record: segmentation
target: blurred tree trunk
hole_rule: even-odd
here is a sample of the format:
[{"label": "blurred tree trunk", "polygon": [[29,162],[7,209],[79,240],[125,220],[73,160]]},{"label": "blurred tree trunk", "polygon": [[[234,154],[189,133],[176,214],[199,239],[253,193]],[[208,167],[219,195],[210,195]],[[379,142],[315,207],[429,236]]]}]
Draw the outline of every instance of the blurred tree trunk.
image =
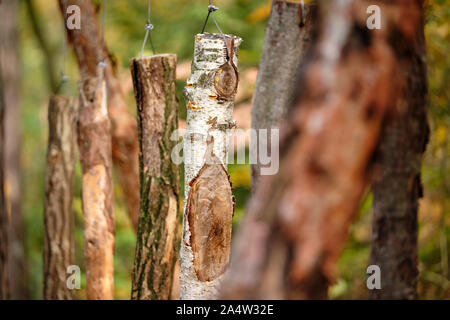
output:
[{"label": "blurred tree trunk", "polygon": [[174,268],[178,255],[180,223],[181,213],[179,203],[180,183],[179,168],[171,159],[171,153],[177,142],[170,139],[172,134],[178,127],[178,103],[176,97],[176,74],[177,56],[172,54],[130,60],[130,63],[138,112],[139,139],[140,149],[140,189],[141,199],[139,225],[133,276],[132,299],[147,300],[168,300],[171,296]]},{"label": "blurred tree trunk", "polygon": [[106,103],[106,88],[105,81],[100,78],[85,78],[79,83],[80,101],[80,108],[78,122],[78,137],[79,154],[82,170],[82,194],[84,229],[84,251],[86,271],[86,294],[88,300],[112,300],[114,296],[113,266],[114,254],[114,219],[113,192],[110,123]]},{"label": "blurred tree trunk", "polygon": [[74,225],[74,217],[72,206],[75,179],[74,175],[76,158],[76,123],[78,107],[78,100],[72,97],[54,96],[50,99],[48,111],[49,131],[47,159],[45,179],[45,194],[44,217],[45,234],[44,241],[44,299],[55,300],[65,300],[72,299],[72,293],[66,284],[68,267],[74,264],[75,254]]},{"label": "blurred tree trunk", "polygon": [[[301,4],[285,1],[273,0],[271,14],[268,22],[264,46],[259,66],[252,110],[252,128],[256,130],[278,128],[279,122],[286,114],[291,105],[299,67],[304,61],[311,46],[315,31],[317,9],[316,5],[305,5],[303,13]],[[256,183],[259,176],[261,164],[258,159],[258,164],[251,164],[252,191],[256,190]],[[252,142],[255,149],[257,141]]]},{"label": "blurred tree trunk", "polygon": [[10,0],[1,2],[0,9],[0,62],[2,66],[2,74],[4,83],[5,108],[4,113],[4,131],[5,135],[4,148],[4,171],[6,183],[5,187],[7,206],[10,218],[9,237],[9,274],[11,294],[12,299],[28,299],[26,258],[24,244],[24,224],[21,206],[21,137],[20,104],[20,69],[19,54],[18,9],[19,0]]},{"label": "blurred tree trunk", "polygon": [[[8,227],[9,222],[5,196],[4,184],[4,122],[5,100],[4,84],[2,78],[2,66],[0,63],[0,300],[4,300],[9,299],[10,296],[8,267],[8,253],[9,249],[8,244],[8,240],[9,236]],[[1,2],[0,4],[0,10],[1,8]]]},{"label": "blurred tree trunk", "polygon": [[361,197],[371,178],[374,154],[386,116],[401,94],[404,77],[398,72],[399,62],[405,53],[394,51],[393,47],[400,41],[407,53],[414,43],[413,31],[420,22],[420,1],[412,0],[383,1],[383,11],[385,24],[381,30],[370,30],[366,27],[367,9],[371,1],[321,1],[320,10],[321,31],[311,60],[297,88],[304,88],[282,125],[280,148],[281,161],[279,174],[272,176],[262,176],[236,237],[229,277],[224,281],[223,298],[323,299],[327,297],[328,287],[336,278],[335,265],[346,240],[349,227],[358,210]]},{"label": "blurred tree trunk", "polygon": [[428,140],[429,130],[426,111],[428,86],[427,82],[426,51],[424,33],[424,22],[422,16],[415,32],[415,45],[406,49],[401,41],[395,48],[398,54],[401,73],[405,78],[406,86],[401,98],[397,105],[398,115],[386,127],[378,150],[376,159],[377,169],[372,186],[373,198],[373,218],[371,264],[380,266],[381,271],[381,290],[370,290],[369,295],[371,299],[417,299],[417,279],[418,275],[417,246],[417,226],[418,201],[422,194],[421,171],[422,159]]},{"label": "blurred tree trunk", "polygon": [[71,5],[78,5],[81,10],[81,29],[68,30],[68,38],[75,52],[82,78],[98,76],[98,63],[105,60],[106,64],[105,70],[107,89],[108,109],[111,125],[113,161],[116,167],[128,212],[133,226],[137,232],[139,207],[139,191],[138,136],[136,120],[129,114],[123,92],[120,83],[115,74],[115,61],[106,48],[102,43],[102,31],[98,21],[96,9],[91,0],[59,0],[60,7],[63,17],[67,18],[67,7]]}]

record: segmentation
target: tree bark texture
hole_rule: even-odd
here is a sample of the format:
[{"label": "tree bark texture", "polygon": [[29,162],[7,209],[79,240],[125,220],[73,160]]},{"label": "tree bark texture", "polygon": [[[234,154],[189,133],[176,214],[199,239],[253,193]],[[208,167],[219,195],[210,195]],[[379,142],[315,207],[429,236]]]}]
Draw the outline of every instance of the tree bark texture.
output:
[{"label": "tree bark texture", "polygon": [[4,85],[5,110],[4,119],[4,167],[6,204],[10,220],[9,227],[9,274],[11,299],[28,299],[27,278],[26,261],[24,245],[24,224],[21,206],[21,150],[20,95],[20,74],[18,20],[18,0],[10,0],[1,2],[0,9],[0,62],[2,66]]},{"label": "tree bark texture", "polygon": [[8,233],[9,222],[6,204],[4,185],[4,120],[5,102],[4,85],[2,77],[2,66],[0,63],[0,300],[5,300],[10,298],[8,266],[8,252],[9,248],[8,245],[9,231]]},{"label": "tree bark texture", "polygon": [[81,30],[68,30],[68,38],[74,49],[82,77],[98,77],[98,63],[105,60],[106,64],[105,72],[108,97],[108,109],[111,125],[113,161],[117,171],[132,225],[137,231],[139,208],[139,193],[135,191],[139,189],[139,175],[138,152],[139,152],[137,126],[135,119],[129,114],[123,92],[120,83],[115,74],[115,61],[106,48],[102,44],[102,31],[97,18],[95,7],[91,0],[59,0],[60,6],[63,16],[67,18],[67,7],[71,5],[78,5],[81,10]]},{"label": "tree bark texture", "polygon": [[[291,2],[274,0],[272,4],[272,9],[266,32],[265,42],[259,67],[252,109],[252,128],[256,130],[263,129],[279,128],[279,123],[283,118],[292,104],[292,100],[299,68],[305,60],[312,45],[312,40],[316,31],[317,17],[317,5],[304,5],[304,13],[300,4]],[[260,174],[261,163],[251,164],[252,191],[256,188],[256,182]]]},{"label": "tree bark texture", "polygon": [[151,299],[166,300],[170,298],[173,279],[174,268],[178,255],[181,212],[179,202],[180,184],[179,167],[171,160],[171,153],[177,142],[170,139],[172,134],[178,127],[178,102],[176,96],[176,71],[177,57],[173,53],[138,59],[132,59],[130,63],[135,95],[137,103],[140,152],[140,197],[141,201],[138,234],[133,275],[132,299]]},{"label": "tree bark texture", "polygon": [[278,175],[261,177],[258,187],[236,237],[229,277],[224,281],[223,298],[322,299],[327,297],[328,286],[336,277],[335,264],[345,243],[350,225],[359,207],[360,199],[370,179],[373,166],[373,157],[386,116],[399,97],[404,79],[398,68],[397,55],[392,42],[402,39],[404,48],[412,47],[414,40],[412,32],[419,21],[421,7],[418,1],[390,1],[383,12],[386,25],[380,30],[369,31],[366,26],[366,10],[370,2],[356,0],[324,2],[320,4],[320,32],[312,57],[297,87],[300,92],[297,101],[282,125],[280,148],[280,169]]},{"label": "tree bark texture", "polygon": [[231,234],[231,226],[234,204],[227,169],[229,131],[235,124],[232,118],[234,99],[238,83],[237,54],[241,39],[230,35],[226,36],[227,46],[219,34],[198,34],[195,39],[194,57],[191,76],[185,88],[185,95],[187,102],[187,128],[184,139],[185,189],[185,210],[183,218],[183,233],[180,254],[180,299],[211,299],[217,297],[217,291],[229,261]]},{"label": "tree bark texture", "polygon": [[78,100],[72,97],[54,96],[50,99],[48,113],[49,131],[45,188],[44,223],[45,228],[44,245],[44,299],[53,300],[72,300],[72,292],[66,286],[67,275],[66,271],[69,266],[74,264],[75,255],[74,226],[74,217],[72,209],[72,204],[74,189],[74,175],[76,156],[76,124],[78,104]]},{"label": "tree bark texture", "polygon": [[79,153],[82,170],[82,196],[84,220],[84,243],[86,274],[86,290],[87,298],[91,300],[108,300],[113,299],[113,271],[114,237],[113,186],[112,173],[110,125],[106,103],[106,86],[104,81],[99,82],[99,78],[87,78],[80,82],[80,109],[78,123],[78,139]]},{"label": "tree bark texture", "polygon": [[418,257],[417,238],[418,224],[417,226],[418,201],[422,194],[421,171],[422,157],[428,141],[429,130],[426,111],[428,86],[427,81],[426,53],[423,16],[416,29],[414,45],[406,50],[400,40],[396,49],[398,53],[401,72],[405,80],[405,89],[396,107],[399,113],[386,127],[377,154],[376,160],[377,170],[372,184],[373,200],[373,223],[371,249],[371,265],[378,265],[381,270],[381,290],[369,290],[369,298],[374,299],[417,299]]}]

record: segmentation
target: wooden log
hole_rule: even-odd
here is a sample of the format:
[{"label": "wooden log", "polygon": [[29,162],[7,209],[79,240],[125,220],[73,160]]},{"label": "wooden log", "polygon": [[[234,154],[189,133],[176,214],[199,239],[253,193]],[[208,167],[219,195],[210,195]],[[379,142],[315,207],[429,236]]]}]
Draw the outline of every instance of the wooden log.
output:
[{"label": "wooden log", "polygon": [[110,126],[106,101],[106,88],[104,80],[99,84],[99,78],[86,78],[79,83],[80,98],[80,107],[78,123],[78,142],[82,174],[82,196],[84,220],[84,249],[86,272],[86,289],[87,299],[98,300],[104,300],[113,299],[113,269],[114,235],[113,191]]},{"label": "wooden log", "polygon": [[75,256],[74,227],[74,217],[72,209],[72,204],[74,188],[74,175],[76,156],[76,124],[78,104],[78,100],[72,97],[52,96],[49,103],[48,113],[49,129],[47,161],[45,180],[44,225],[45,230],[44,243],[44,299],[57,300],[67,300],[72,299],[72,292],[67,286],[67,268],[74,263]]},{"label": "wooden log", "polygon": [[115,62],[107,47],[102,45],[102,31],[97,16],[96,8],[92,0],[59,0],[60,9],[64,18],[68,19],[67,8],[72,5],[80,7],[82,25],[81,29],[68,30],[68,41],[72,44],[82,77],[98,77],[98,62],[105,60],[106,64],[105,73],[108,111],[111,123],[112,149],[113,160],[118,176],[132,226],[137,231],[139,207],[139,193],[135,191],[139,189],[138,140],[137,124],[134,118],[130,115],[126,101],[120,82],[116,77]]},{"label": "wooden log", "polygon": [[[317,5],[305,5],[303,13],[300,3],[275,0],[272,4],[271,14],[267,26],[264,46],[259,66],[251,115],[252,119],[252,130],[265,129],[269,130],[273,128],[279,129],[279,123],[287,113],[292,104],[295,89],[295,81],[298,75],[298,71],[310,50],[316,29],[317,19]],[[257,163],[251,165],[252,190],[256,190],[256,182],[261,173],[261,165],[259,159]],[[256,147],[257,141],[252,141],[252,146]]]},{"label": "wooden log", "polygon": [[[427,94],[428,90],[427,79],[426,52],[423,16],[422,22],[416,25],[414,46],[408,53],[401,56],[399,60],[401,72],[406,78],[406,87],[400,99],[395,107],[398,111],[397,116],[389,122],[382,137],[376,159],[377,171],[372,184],[373,200],[373,214],[370,264],[379,266],[381,270],[381,288],[369,291],[369,299],[417,299],[418,255],[417,237],[419,200],[423,194],[421,176],[422,159],[428,142],[429,134],[429,129],[427,121]],[[404,50],[403,42],[397,41],[398,50]]]},{"label": "wooden log", "polygon": [[178,255],[178,248],[180,237],[179,223],[181,218],[181,212],[179,202],[180,185],[179,168],[171,159],[171,152],[177,141],[170,140],[172,132],[178,128],[178,104],[176,96],[176,71],[177,57],[173,54],[166,54],[130,60],[130,65],[137,105],[138,126],[140,151],[140,209],[138,233],[133,275],[132,299],[147,300],[152,299],[166,300],[170,298],[173,279],[174,268]]},{"label": "wooden log", "polygon": [[[185,210],[183,218],[183,233],[180,254],[180,299],[209,299],[217,297],[217,291],[229,261],[231,234],[231,226],[234,204],[227,170],[229,131],[235,124],[232,118],[234,99],[238,83],[237,54],[241,39],[235,36],[225,35],[229,50],[228,54],[223,38],[217,34],[198,34],[195,39],[194,57],[191,76],[185,88],[185,94],[187,102],[187,129],[184,141],[185,186]],[[227,56],[232,57],[227,61]]]}]

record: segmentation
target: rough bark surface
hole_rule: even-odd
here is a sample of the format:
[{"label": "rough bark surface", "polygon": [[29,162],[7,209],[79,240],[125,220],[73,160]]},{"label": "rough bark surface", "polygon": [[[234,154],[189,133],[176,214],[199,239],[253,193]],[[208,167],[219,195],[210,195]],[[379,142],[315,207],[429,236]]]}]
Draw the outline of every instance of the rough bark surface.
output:
[{"label": "rough bark surface", "polygon": [[[228,130],[235,125],[232,114],[238,79],[237,64],[237,52],[242,39],[230,35],[226,36],[229,50],[228,54],[223,38],[217,34],[198,34],[195,39],[194,58],[192,66],[192,73],[185,88],[185,95],[187,102],[187,128],[184,139],[185,191],[185,210],[183,218],[183,233],[180,254],[180,299],[211,299],[216,297],[218,288],[223,277],[223,271],[228,263],[231,233],[231,220],[233,212],[233,199],[230,195],[231,187],[226,173],[229,141]],[[217,247],[217,255],[213,255],[209,251],[215,243]],[[201,235],[208,236],[208,241],[201,240]],[[227,61],[227,56],[232,58]]]},{"label": "rough bark surface", "polygon": [[140,197],[141,201],[138,234],[133,275],[132,299],[151,299],[168,300],[171,296],[174,268],[178,255],[180,237],[179,226],[181,215],[179,200],[180,186],[179,167],[171,160],[171,153],[177,142],[170,139],[172,134],[178,127],[178,102],[176,96],[176,71],[177,57],[173,54],[167,54],[131,60],[130,64],[137,104],[140,152]]},{"label": "rough bark surface", "polygon": [[1,2],[0,9],[0,61],[3,73],[5,106],[4,123],[5,136],[4,147],[4,167],[6,204],[10,220],[9,229],[9,274],[11,299],[28,299],[26,260],[24,245],[24,224],[21,206],[21,155],[21,144],[20,101],[19,93],[20,87],[20,77],[18,21],[18,0],[10,0]]},{"label": "rough bark surface", "polygon": [[[317,5],[305,5],[303,14],[301,4],[292,2],[275,0],[272,4],[272,10],[267,27],[264,47],[260,61],[252,109],[252,129],[265,129],[278,128],[279,123],[286,114],[291,105],[299,68],[304,61],[312,45],[312,40],[316,31],[317,17]],[[252,190],[255,189],[257,180],[260,175],[260,162],[251,165]]]},{"label": "rough bark surface", "polygon": [[386,24],[381,30],[369,31],[366,26],[366,10],[370,2],[355,0],[324,2],[320,7],[321,28],[312,59],[296,88],[302,89],[297,101],[281,126],[280,169],[278,175],[262,177],[237,236],[228,277],[224,282],[223,297],[236,299],[247,298],[260,298],[321,299],[326,298],[328,285],[335,279],[335,265],[345,242],[349,227],[359,207],[360,198],[371,177],[372,161],[386,116],[402,91],[403,77],[399,72],[396,54],[392,42],[402,39],[404,48],[412,47],[414,39],[413,31],[419,21],[420,6],[418,1],[390,1],[383,10]]},{"label": "rough bark surface", "polygon": [[45,183],[44,225],[45,229],[44,246],[44,299],[55,300],[65,300],[72,299],[72,291],[67,288],[67,275],[66,271],[69,266],[74,264],[74,252],[75,248],[74,235],[74,217],[72,209],[72,204],[74,188],[74,175],[76,156],[76,124],[78,104],[78,100],[72,97],[54,96],[50,100],[48,112],[49,130],[46,174]]},{"label": "rough bark surface", "polygon": [[4,185],[3,180],[4,182],[4,113],[5,107],[4,90],[4,86],[2,78],[2,67],[0,63],[0,183],[0,254],[0,300],[4,300],[9,299],[10,295],[9,285],[8,262],[8,227],[9,221],[6,206]]},{"label": "rough bark surface", "polygon": [[418,265],[417,230],[418,199],[422,196],[421,171],[422,157],[428,141],[429,130],[426,113],[427,99],[427,79],[426,54],[423,19],[417,27],[414,46],[407,51],[401,52],[405,49],[400,41],[397,50],[400,56],[399,61],[402,74],[405,78],[406,87],[397,106],[398,114],[386,127],[378,150],[376,159],[377,169],[372,186],[373,198],[373,223],[371,249],[371,264],[380,266],[381,272],[381,290],[369,290],[369,298],[374,299],[417,299],[417,287]]},{"label": "rough bark surface", "polygon": [[125,99],[120,83],[114,74],[115,61],[106,48],[102,46],[102,31],[97,19],[96,10],[91,0],[59,0],[60,8],[65,18],[67,7],[71,5],[78,5],[81,10],[81,30],[68,30],[68,38],[74,49],[82,77],[97,77],[99,73],[98,62],[105,60],[106,64],[105,72],[108,97],[108,111],[111,123],[112,147],[114,165],[116,167],[127,208],[133,226],[137,231],[139,210],[139,193],[135,191],[139,189],[138,137],[136,120],[131,117],[128,111]]},{"label": "rough bark surface", "polygon": [[99,82],[99,78],[87,78],[80,82],[80,107],[78,123],[78,139],[79,153],[82,170],[82,197],[84,221],[84,242],[86,277],[86,289],[87,299],[98,300],[108,300],[113,299],[113,270],[114,236],[113,188],[112,171],[110,126],[106,101],[106,86],[104,81]]}]

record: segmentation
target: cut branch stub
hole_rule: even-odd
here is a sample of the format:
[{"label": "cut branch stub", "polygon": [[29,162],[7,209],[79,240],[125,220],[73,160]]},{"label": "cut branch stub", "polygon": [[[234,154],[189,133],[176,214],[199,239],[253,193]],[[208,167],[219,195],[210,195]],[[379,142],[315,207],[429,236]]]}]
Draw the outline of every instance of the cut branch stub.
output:
[{"label": "cut branch stub", "polygon": [[211,281],[224,273],[229,261],[231,242],[231,236],[232,218],[234,211],[234,199],[231,186],[227,172],[220,160],[213,154],[212,145],[208,148],[210,152],[204,165],[197,176],[189,183],[190,191],[187,203],[186,214],[189,224],[189,228],[191,233],[190,244],[192,248],[194,269],[197,276],[200,281]]},{"label": "cut branch stub", "polygon": [[74,175],[76,156],[76,124],[78,101],[72,97],[54,96],[50,99],[48,112],[49,130],[47,161],[45,179],[45,193],[44,216],[45,233],[44,242],[44,299],[59,300],[72,299],[72,291],[66,286],[67,272],[67,267],[74,264],[74,252],[75,248],[74,235],[74,217],[72,209],[72,205],[74,186]]},{"label": "cut branch stub", "polygon": [[178,127],[178,103],[176,97],[176,71],[177,57],[173,54],[165,54],[138,59],[132,59],[130,63],[138,112],[139,139],[140,151],[140,211],[138,233],[133,278],[132,299],[162,299],[166,300],[170,298],[175,263],[178,256],[180,210],[179,201],[179,191],[180,187],[179,168],[171,159],[171,152],[177,142],[170,139],[171,135]]},{"label": "cut branch stub", "polygon": [[106,90],[104,80],[99,84],[99,78],[88,78],[80,82],[80,109],[78,123],[78,138],[79,152],[82,170],[82,196],[84,220],[84,242],[86,273],[86,293],[88,299],[101,300],[113,299],[113,270],[114,234],[113,191],[110,126],[106,101]]}]

